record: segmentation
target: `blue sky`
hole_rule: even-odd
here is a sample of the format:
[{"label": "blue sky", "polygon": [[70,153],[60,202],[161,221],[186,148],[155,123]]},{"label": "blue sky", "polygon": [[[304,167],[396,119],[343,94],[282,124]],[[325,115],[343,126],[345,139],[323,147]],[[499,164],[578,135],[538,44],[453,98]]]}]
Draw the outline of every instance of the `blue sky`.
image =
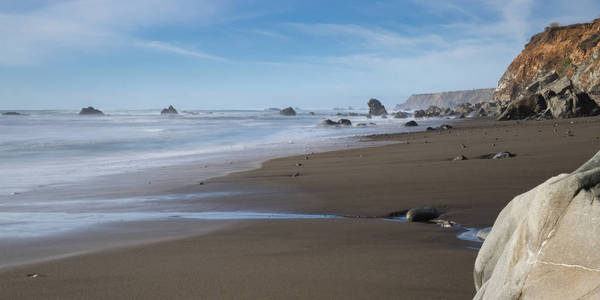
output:
[{"label": "blue sky", "polygon": [[106,109],[160,108],[172,104],[181,109],[256,108],[291,106],[307,108],[330,108],[336,106],[364,106],[369,97],[378,97],[388,106],[403,102],[410,94],[475,88],[494,87],[507,66],[521,50],[531,35],[542,30],[551,22],[565,24],[590,21],[600,15],[600,2],[596,0],[514,0],[492,1],[459,0],[387,1],[334,1],[140,0],[75,0],[65,1],[29,0],[12,1],[0,0],[0,95],[0,109],[74,109],[90,105]]}]

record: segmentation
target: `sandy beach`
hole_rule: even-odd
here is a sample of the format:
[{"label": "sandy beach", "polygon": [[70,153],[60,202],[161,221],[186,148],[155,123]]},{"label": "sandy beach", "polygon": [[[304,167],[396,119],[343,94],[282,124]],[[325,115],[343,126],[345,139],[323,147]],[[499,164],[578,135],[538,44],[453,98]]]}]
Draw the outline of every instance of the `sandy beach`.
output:
[{"label": "sandy beach", "polygon": [[[456,239],[459,229],[444,229],[432,224],[408,224],[377,219],[317,219],[313,220],[261,220],[229,222],[213,230],[167,241],[154,242],[84,254],[40,263],[7,268],[0,271],[0,298],[89,299],[239,298],[363,298],[440,299],[468,299],[474,295],[473,272],[477,243]],[[255,211],[321,214],[373,217],[415,207],[430,206],[446,211],[444,217],[469,227],[491,227],[499,211],[515,196],[528,190],[552,176],[572,171],[596,153],[600,145],[600,117],[562,120],[534,121],[468,121],[455,123],[452,130],[397,134],[362,138],[396,142],[390,145],[289,157],[267,161],[261,168],[203,181],[202,185],[173,186],[161,191],[166,194],[229,191],[249,191],[245,194],[202,199],[201,205],[217,211]],[[487,159],[489,155],[501,151],[515,153],[515,157],[499,160]],[[204,226],[206,221],[186,222],[186,226]],[[453,161],[457,155],[465,155],[469,160]],[[27,277],[31,273],[41,274],[36,278]]]}]

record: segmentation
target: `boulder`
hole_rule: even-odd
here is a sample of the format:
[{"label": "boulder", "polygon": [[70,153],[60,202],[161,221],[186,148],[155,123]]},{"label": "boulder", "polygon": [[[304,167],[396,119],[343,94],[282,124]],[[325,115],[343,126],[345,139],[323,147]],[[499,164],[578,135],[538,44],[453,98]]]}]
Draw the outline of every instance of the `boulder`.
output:
[{"label": "boulder", "polygon": [[410,121],[405,123],[404,126],[413,127],[418,126],[418,123],[416,121],[412,120]]},{"label": "boulder", "polygon": [[446,124],[444,124],[440,126],[440,129],[443,130],[448,130],[453,129],[453,126]]},{"label": "boulder", "polygon": [[294,116],[296,115],[296,111],[291,107],[288,107],[281,110],[280,111],[280,115],[287,116]]},{"label": "boulder", "polygon": [[414,111],[414,117],[417,118],[422,118],[426,117],[426,113],[425,110],[418,110]]},{"label": "boulder", "polygon": [[79,115],[104,115],[104,113],[102,111],[91,106],[90,106],[86,108],[82,108],[79,113]]},{"label": "boulder", "polygon": [[380,101],[374,98],[371,98],[368,102],[369,110],[369,114],[374,116],[387,115],[387,112],[385,108],[381,103]]},{"label": "boulder", "polygon": [[406,118],[410,117],[410,114],[406,112],[400,111],[399,111],[393,114],[394,119],[395,118]]},{"label": "boulder", "polygon": [[352,124],[350,120],[346,119],[341,119],[340,120],[339,119],[337,123],[338,125],[347,126],[351,126]]},{"label": "boulder", "polygon": [[414,208],[409,210],[406,214],[406,218],[407,222],[427,222],[433,219],[438,218],[441,214],[437,209],[430,207],[424,207],[420,208]]},{"label": "boulder", "polygon": [[161,115],[177,115],[178,113],[176,109],[171,105],[169,107],[164,109],[161,111]]},{"label": "boulder", "polygon": [[572,173],[559,175],[548,180],[529,191],[516,197],[501,211],[478,253],[474,268],[474,279],[477,292],[474,299],[600,299],[600,293],[600,227],[597,222],[600,218],[600,151],[594,157]]},{"label": "boulder", "polygon": [[455,161],[469,160],[468,159],[467,157],[463,155],[460,155],[456,157],[452,160]]},{"label": "boulder", "polygon": [[436,106],[429,106],[425,111],[426,115],[429,117],[436,117],[441,115],[442,113],[442,109]]},{"label": "boulder", "polygon": [[322,120],[321,125],[327,126],[330,126],[337,125],[337,123],[329,119],[327,119],[323,121]]}]

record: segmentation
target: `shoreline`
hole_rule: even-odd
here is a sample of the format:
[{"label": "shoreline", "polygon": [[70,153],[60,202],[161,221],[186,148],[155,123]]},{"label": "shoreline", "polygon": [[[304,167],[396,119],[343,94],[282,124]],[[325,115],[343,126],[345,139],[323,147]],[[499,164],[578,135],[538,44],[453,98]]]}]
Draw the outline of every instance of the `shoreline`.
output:
[{"label": "shoreline", "polygon": [[[235,164],[223,163],[220,169],[206,174],[205,163],[201,161],[162,167],[155,167],[127,173],[104,175],[74,183],[60,184],[9,196],[0,196],[0,200],[18,201],[23,204],[32,201],[38,205],[44,202],[37,202],[43,192],[45,200],[59,199],[62,204],[88,199],[99,201],[110,199],[158,198],[165,196],[183,198],[190,196],[215,198],[216,201],[223,198],[238,194],[236,198],[254,192],[232,186],[218,189],[214,192],[203,192],[183,193],[179,190],[195,186],[197,182],[203,182],[228,176],[233,173],[248,172],[262,168],[264,163],[273,160],[308,154],[291,154],[287,153],[263,158],[259,160],[244,160]],[[57,259],[127,247],[133,247],[155,242],[189,237],[198,234],[196,230],[180,227],[177,221],[153,218],[145,219],[141,218],[120,222],[103,222],[35,239],[7,239],[7,246],[3,246],[4,255],[0,259],[0,271],[20,266],[46,262]],[[310,148],[322,152],[343,151],[351,149],[365,149],[398,142],[373,139],[373,134],[356,136],[334,137],[336,141]],[[167,228],[167,234],[159,230],[151,234],[138,224],[152,224],[163,222],[168,227],[179,228],[182,232],[173,235]],[[265,210],[258,207],[247,207],[241,210],[239,205],[228,206],[230,211],[240,211],[272,213],[302,213],[302,211],[290,210]],[[124,231],[139,231],[144,237],[139,239],[130,234],[124,237],[117,232],[101,233],[102,228],[109,228],[115,224],[128,229]],[[194,207],[185,207],[199,212],[219,210],[219,206],[194,203]],[[432,119],[421,125],[424,133],[427,125],[435,124],[464,122],[463,120],[445,119]],[[63,247],[52,247],[49,251],[47,245],[51,240],[62,241]],[[270,187],[262,187],[259,192],[269,192]],[[191,223],[199,220],[186,219],[181,223]],[[45,254],[36,248],[47,249]],[[225,223],[234,223],[233,220],[224,220]],[[199,222],[218,222],[201,220]],[[97,243],[98,239],[106,243]],[[150,180],[152,184],[146,185]]]},{"label": "shoreline", "polygon": [[[201,290],[192,286],[192,282],[177,275],[160,285],[160,293],[182,286],[175,281],[180,279],[188,290],[204,296],[235,295],[235,291],[255,296],[295,296],[284,289],[286,282],[297,282],[300,288],[310,289],[308,283],[324,298],[334,292],[338,295],[377,295],[430,296],[439,291],[446,291],[445,298],[458,299],[473,295],[472,268],[476,252],[466,248],[465,244],[441,229],[425,224],[402,224],[364,220],[273,220],[269,221],[243,221],[203,235],[169,241],[98,252],[0,271],[0,281],[4,281],[0,294],[13,295],[34,295],[42,289],[59,298],[76,298],[74,283],[79,288],[99,284],[95,278],[122,273],[134,284],[130,291],[111,279],[108,284],[115,289],[113,294],[91,293],[90,297],[143,293],[143,283],[157,279],[162,269],[172,270],[157,259],[166,255],[183,255],[197,266],[182,272],[189,276],[199,276],[213,284]],[[372,137],[404,143],[313,154],[307,161],[300,155],[266,161],[261,168],[206,180],[204,185],[191,185],[174,189],[173,193],[211,192],[230,189],[258,191],[254,193],[215,199],[203,199],[200,203],[220,210],[260,208],[264,211],[374,216],[419,206],[432,206],[446,211],[446,217],[471,228],[491,226],[498,212],[515,196],[535,186],[551,176],[571,171],[589,158],[600,146],[596,133],[600,118],[515,122],[471,121],[455,123],[456,130],[425,132]],[[337,291],[330,279],[322,282],[303,281],[309,273],[318,278],[330,278],[339,272],[368,279],[345,291]],[[135,257],[141,253],[147,258],[149,273],[133,279],[125,269],[115,273],[106,265],[118,257],[126,257],[132,260],[123,262],[134,270],[142,267]],[[242,279],[237,276],[245,273],[224,273],[220,271],[236,265],[247,266],[257,278],[248,279],[256,289],[250,292],[247,284],[236,288],[229,285]],[[511,151],[517,155],[504,161],[479,158],[496,151]],[[305,264],[297,275],[282,274],[277,264],[283,266]],[[33,283],[22,274],[31,271],[49,273],[48,277]],[[376,277],[380,290],[367,289],[361,292],[360,287]],[[94,273],[73,268],[83,263],[98,265]],[[271,278],[279,289],[275,292],[262,282],[260,278]],[[220,281],[204,278],[202,269],[217,273]],[[434,272],[440,268],[451,268],[454,277]],[[253,262],[252,257],[263,257],[268,263],[261,267]],[[351,262],[363,266],[363,273],[344,265]],[[70,280],[69,274],[87,277],[82,282]],[[464,154],[469,160],[451,161],[458,154]],[[379,272],[394,274],[393,278],[379,278]],[[318,268],[319,262],[330,260],[331,264]],[[267,254],[284,250],[284,257]],[[212,258],[219,263],[204,260],[203,255]],[[300,172],[298,177],[290,177],[291,172]],[[241,241],[246,241],[254,246],[245,247]],[[231,288],[231,295],[224,291],[225,286]],[[390,270],[390,264],[402,268]],[[194,249],[194,256],[184,249]],[[30,291],[19,291],[29,285]]]}]

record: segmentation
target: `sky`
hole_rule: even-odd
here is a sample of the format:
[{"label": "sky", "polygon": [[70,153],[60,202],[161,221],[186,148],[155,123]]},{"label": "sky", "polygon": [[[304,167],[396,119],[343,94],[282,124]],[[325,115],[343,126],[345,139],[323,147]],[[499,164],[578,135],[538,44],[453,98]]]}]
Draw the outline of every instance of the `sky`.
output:
[{"label": "sky", "polygon": [[600,16],[600,0],[406,0],[402,1],[312,0],[127,0],[0,0],[0,109],[75,109],[89,105],[104,109],[129,109],[162,108],[171,104],[180,109],[255,109],[290,106],[305,108],[362,107],[373,96],[389,107],[401,103],[411,94],[479,88],[495,87],[501,75],[533,34],[541,31],[552,22],[567,24],[590,21]]}]

